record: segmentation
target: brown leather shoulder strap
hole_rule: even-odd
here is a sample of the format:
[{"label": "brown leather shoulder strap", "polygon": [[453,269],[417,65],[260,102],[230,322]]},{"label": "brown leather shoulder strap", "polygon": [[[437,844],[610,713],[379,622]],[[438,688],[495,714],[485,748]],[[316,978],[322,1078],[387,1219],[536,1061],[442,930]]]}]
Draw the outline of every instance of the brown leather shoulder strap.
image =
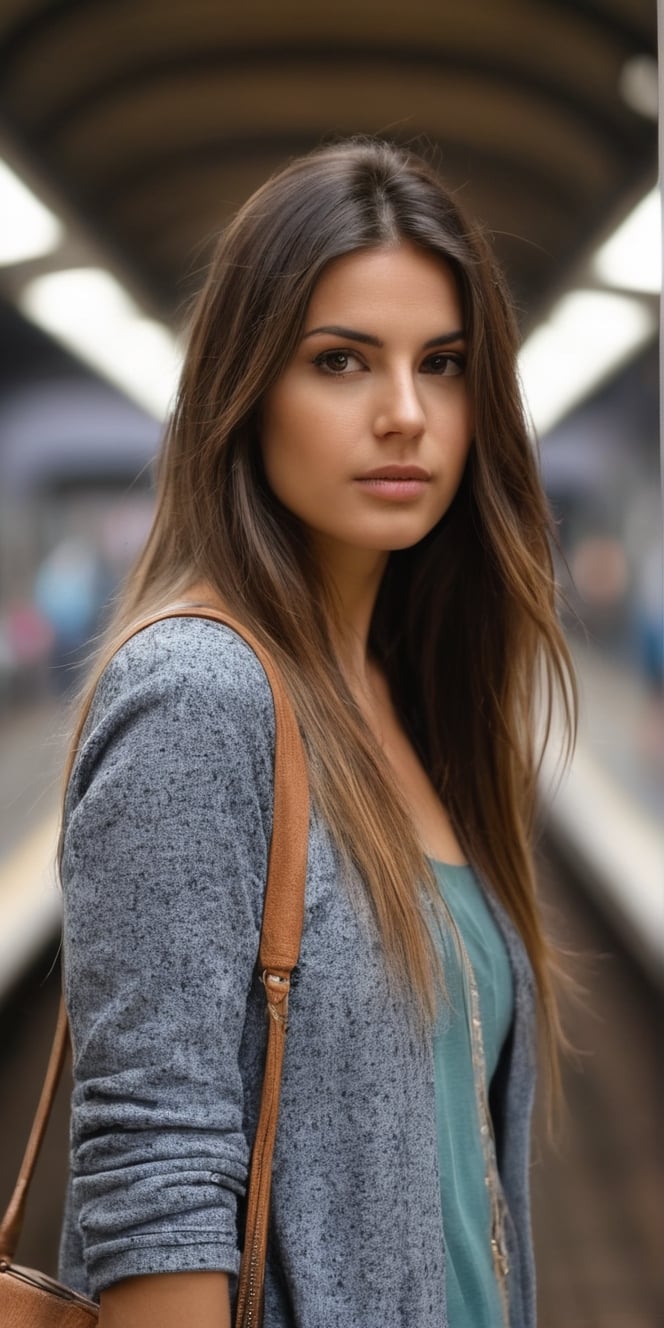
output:
[{"label": "brown leather shoulder strap", "polygon": [[[303,922],[309,822],[309,792],[306,759],[297,723],[284,683],[266,649],[249,630],[219,607],[189,600],[151,615],[128,628],[116,648],[163,618],[192,616],[206,618],[227,626],[246,641],[262,664],[272,691],[275,713],[274,811],[259,953],[259,963],[269,1011],[267,1052],[261,1104],[251,1163],[244,1250],[238,1285],[236,1328],[247,1328],[260,1322],[269,1207],[272,1155],[275,1140],[291,972],[298,960]],[[61,1001],[57,1026],[43,1087],[14,1190],[0,1226],[0,1260],[12,1261],[22,1224],[26,1199],[63,1065],[68,1035],[66,1009]]]}]

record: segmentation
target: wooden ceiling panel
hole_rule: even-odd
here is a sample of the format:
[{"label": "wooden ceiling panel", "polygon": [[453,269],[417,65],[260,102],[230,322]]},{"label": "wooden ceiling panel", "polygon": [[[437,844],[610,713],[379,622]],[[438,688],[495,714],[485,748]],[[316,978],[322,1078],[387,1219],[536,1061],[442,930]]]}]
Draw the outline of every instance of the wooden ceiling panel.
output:
[{"label": "wooden ceiling panel", "polygon": [[385,0],[335,0],[334,6],[310,6],[299,0],[246,0],[242,5],[223,5],[215,0],[42,0],[4,0],[0,12],[0,122],[35,168],[64,193],[91,227],[149,284],[160,307],[173,310],[208,237],[253,187],[291,156],[337,134],[375,132],[409,141],[423,135],[437,152],[446,176],[496,233],[496,242],[518,294],[531,310],[544,303],[610,211],[616,211],[655,173],[656,126],[624,105],[619,92],[620,72],[631,56],[653,56],[656,48],[656,0],[474,0],[470,6],[443,0],[410,0],[408,7],[385,4]]},{"label": "wooden ceiling panel", "polygon": [[103,177],[120,182],[139,162],[218,139],[221,124],[228,134],[260,137],[268,122],[272,132],[302,134],[395,133],[402,137],[424,130],[436,141],[476,143],[481,151],[510,152],[523,161],[524,169],[545,160],[548,170],[594,190],[610,185],[614,155],[611,142],[591,125],[571,114],[566,106],[555,108],[548,99],[542,103],[510,83],[491,89],[491,115],[487,114],[488,93],[484,81],[454,74],[443,80],[404,68],[399,78],[372,69],[317,68],[284,64],[256,69],[254,79],[232,71],[222,81],[211,72],[193,77],[188,72],[140,85],[116,98],[111,98],[45,141],[64,171],[74,170],[79,161],[93,187]]},{"label": "wooden ceiling panel", "polygon": [[618,93],[618,78],[626,49],[610,34],[588,23],[571,24],[562,10],[554,23],[544,23],[538,4],[507,3],[491,7],[484,21],[475,21],[477,5],[470,10],[472,21],[435,24],[426,41],[417,41],[413,32],[390,39],[383,26],[373,37],[366,37],[354,26],[321,33],[316,26],[290,36],[283,26],[274,42],[262,29],[241,42],[233,42],[225,25],[205,23],[198,28],[187,10],[160,4],[157,17],[148,1],[103,14],[103,6],[91,0],[83,10],[54,7],[63,17],[19,40],[8,41],[5,72],[5,95],[25,121],[36,128],[54,119],[87,112],[96,101],[172,70],[212,65],[220,78],[243,69],[250,76],[254,66],[294,61],[350,67],[369,64],[399,73],[402,66],[427,67],[444,80],[449,73],[481,74],[491,81],[523,82],[558,101],[568,98],[589,118],[597,114],[618,122],[626,116]]},{"label": "wooden ceiling panel", "polygon": [[569,0],[474,0],[472,6],[411,0],[407,13],[383,0],[337,0],[333,6],[305,6],[301,0],[250,0],[242,5],[221,5],[218,0],[189,0],[186,5],[164,0],[62,0],[58,3],[25,3],[12,6],[5,0],[0,11],[0,36],[19,84],[32,76],[38,77],[37,94],[59,86],[65,90],[73,66],[82,85],[92,87],[125,67],[146,68],[169,53],[178,53],[184,61],[199,51],[265,48],[276,51],[298,45],[378,49],[391,46],[397,52],[420,46],[441,54],[462,50],[484,52],[501,63],[511,57],[544,74],[549,67],[562,73],[570,61],[572,77],[604,68],[606,59],[629,44],[635,51],[652,41],[654,28],[652,0],[622,0],[618,3]]}]

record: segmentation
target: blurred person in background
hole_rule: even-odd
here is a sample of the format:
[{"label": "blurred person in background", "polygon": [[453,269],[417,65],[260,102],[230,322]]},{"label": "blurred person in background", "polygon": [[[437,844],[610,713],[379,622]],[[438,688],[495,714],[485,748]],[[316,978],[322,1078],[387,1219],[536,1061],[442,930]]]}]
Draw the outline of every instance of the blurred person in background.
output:
[{"label": "blurred person in background", "polygon": [[557,1023],[550,950],[538,912],[531,847],[537,755],[535,725],[559,691],[572,729],[575,686],[557,618],[548,515],[514,372],[517,336],[508,296],[486,241],[423,159],[379,141],[357,139],[299,159],[257,191],[225,230],[193,314],[179,394],[163,452],[156,517],[97,663],[72,747],[60,852],[65,912],[64,977],[74,1055],[70,1187],[62,1241],[61,1278],[100,1302],[100,1328],[230,1324],[242,1241],[243,1198],[260,1090],[266,1027],[256,961],[272,821],[274,716],[267,678],[251,649],[230,628],[192,617],[147,626],[118,649],[123,632],[146,616],[182,601],[222,605],[263,642],[285,679],[304,738],[312,796],[304,932],[291,1011],[273,1181],[263,1320],[271,1328],[442,1328],[533,1328],[535,1311],[528,1180],[537,1009],[555,1081]]},{"label": "blurred person in background", "polygon": [[60,541],[43,560],[36,573],[34,585],[34,605],[52,631],[51,665],[57,691],[65,691],[71,684],[73,670],[81,658],[81,650],[88,645],[98,620],[100,605],[103,601],[105,590],[99,553],[93,542],[79,535],[70,535]]}]

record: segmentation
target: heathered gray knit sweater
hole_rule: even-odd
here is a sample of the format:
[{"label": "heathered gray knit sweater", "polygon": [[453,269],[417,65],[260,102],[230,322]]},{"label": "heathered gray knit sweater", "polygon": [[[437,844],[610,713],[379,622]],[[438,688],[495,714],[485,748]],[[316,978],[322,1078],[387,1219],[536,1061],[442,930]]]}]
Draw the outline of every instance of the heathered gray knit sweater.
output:
[{"label": "heathered gray knit sweater", "polygon": [[[203,1269],[238,1271],[236,1208],[241,1201],[258,1106],[265,1030],[263,992],[254,973],[271,825],[274,718],[269,685],[253,652],[228,627],[182,618],[151,626],[123,647],[102,676],[68,792],[63,868],[65,989],[74,1044],[71,1179],[61,1250],[61,1278],[90,1295],[130,1274]],[[414,1030],[401,995],[388,979],[371,919],[345,885],[329,835],[314,813],[311,823],[305,918],[299,980],[293,992],[276,1151],[265,1307],[265,1328],[445,1328],[445,1282],[431,1046]],[[532,986],[524,951],[500,909],[491,900],[513,964],[516,1004],[513,1034],[492,1098],[502,1178],[510,1212],[511,1328],[532,1328],[534,1317],[528,1194],[528,1138],[534,1076]]]}]

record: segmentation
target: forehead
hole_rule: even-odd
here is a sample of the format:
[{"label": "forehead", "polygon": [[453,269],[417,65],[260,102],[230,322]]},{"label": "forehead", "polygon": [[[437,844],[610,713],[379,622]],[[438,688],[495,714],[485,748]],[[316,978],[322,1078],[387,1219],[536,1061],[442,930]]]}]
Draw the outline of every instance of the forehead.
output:
[{"label": "forehead", "polygon": [[459,326],[461,303],[457,281],[451,266],[442,258],[406,242],[395,245],[355,251],[330,262],[321,275],[311,296],[305,324],[310,327],[326,321],[338,321],[342,313],[347,321],[350,312],[363,319],[378,316],[390,318],[396,316],[427,322],[431,319],[454,318]]}]

